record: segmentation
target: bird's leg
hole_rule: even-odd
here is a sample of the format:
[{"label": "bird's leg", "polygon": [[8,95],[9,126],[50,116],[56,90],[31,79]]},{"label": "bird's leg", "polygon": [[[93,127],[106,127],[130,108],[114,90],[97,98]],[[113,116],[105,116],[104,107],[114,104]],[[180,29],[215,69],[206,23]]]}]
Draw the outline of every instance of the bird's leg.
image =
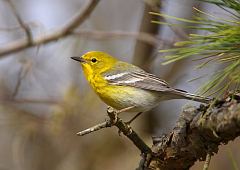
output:
[{"label": "bird's leg", "polygon": [[132,118],[127,122],[124,122],[129,125],[136,119],[136,118],[140,116],[143,112],[140,112],[138,113]]}]

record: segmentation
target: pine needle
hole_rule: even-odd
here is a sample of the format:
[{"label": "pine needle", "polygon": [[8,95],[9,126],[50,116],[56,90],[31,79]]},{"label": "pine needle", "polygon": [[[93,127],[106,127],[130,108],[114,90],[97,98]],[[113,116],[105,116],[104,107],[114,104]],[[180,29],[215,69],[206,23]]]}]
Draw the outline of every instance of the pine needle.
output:
[{"label": "pine needle", "polygon": [[[202,70],[206,65],[213,64],[221,64],[222,66],[220,70],[212,77],[210,81],[205,84],[201,89],[203,93],[206,93],[212,91],[213,93],[221,91],[223,93],[231,87],[233,91],[234,90],[239,90],[240,78],[240,0],[200,0],[202,1],[214,4],[227,11],[230,16],[234,16],[232,20],[228,19],[221,18],[195,8],[198,14],[191,19],[178,18],[178,17],[152,12],[150,14],[157,16],[163,17],[167,19],[172,19],[184,24],[173,24],[165,22],[153,21],[153,23],[162,24],[173,26],[184,27],[192,29],[200,30],[204,31],[204,34],[189,34],[189,39],[185,41],[181,41],[174,44],[175,48],[159,50],[163,53],[168,53],[165,57],[164,65],[181,60],[187,58],[194,57],[193,61],[201,61],[203,62],[196,67]],[[191,24],[186,26],[184,23]]]}]

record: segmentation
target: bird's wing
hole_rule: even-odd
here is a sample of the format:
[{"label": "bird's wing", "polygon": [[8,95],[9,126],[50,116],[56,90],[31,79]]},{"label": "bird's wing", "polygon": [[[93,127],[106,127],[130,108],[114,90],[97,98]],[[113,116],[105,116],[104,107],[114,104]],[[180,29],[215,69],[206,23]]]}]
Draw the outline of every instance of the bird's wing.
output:
[{"label": "bird's wing", "polygon": [[136,87],[138,88],[150,90],[155,91],[168,92],[173,90],[165,81],[152,74],[146,72],[142,70],[133,71],[132,69],[131,71],[127,70],[129,71],[124,71],[112,74],[110,73],[104,75],[105,80],[107,80],[109,84],[115,85],[126,86]]},{"label": "bird's wing", "polygon": [[[102,74],[102,75],[106,81],[107,80],[109,84],[113,85],[126,86],[134,87],[138,88],[143,89],[160,92],[165,92],[169,94],[176,96],[171,98],[183,98],[196,101],[206,103],[208,103],[212,100],[207,98],[189,93],[183,90],[171,88],[166,81],[163,80],[152,74],[146,72],[138,67],[131,65],[126,65],[125,63],[119,67],[115,67],[115,69],[106,72]],[[121,67],[125,65],[126,67]]]}]

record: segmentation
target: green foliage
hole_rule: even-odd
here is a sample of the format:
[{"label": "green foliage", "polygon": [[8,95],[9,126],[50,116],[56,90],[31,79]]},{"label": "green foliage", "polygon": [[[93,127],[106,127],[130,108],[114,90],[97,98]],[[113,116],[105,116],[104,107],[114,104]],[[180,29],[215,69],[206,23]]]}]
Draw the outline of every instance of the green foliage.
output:
[{"label": "green foliage", "polygon": [[222,8],[223,6],[223,8],[226,7],[230,9],[232,9],[239,13],[240,13],[240,4],[239,6],[240,1],[238,0],[202,0],[200,1],[211,3],[217,5]]},{"label": "green foliage", "polygon": [[[222,68],[218,72],[214,74],[212,79],[203,86],[201,90],[205,93],[211,90],[216,92],[225,91],[230,87],[234,90],[239,90],[240,82],[240,16],[238,16],[240,13],[240,0],[203,0],[201,1],[212,3],[220,7],[229,13],[231,19],[220,18],[194,8],[197,11],[197,15],[193,17],[193,19],[186,19],[170,16],[165,14],[153,13],[150,14],[163,17],[167,19],[173,19],[184,23],[188,23],[187,28],[198,30],[201,34],[190,34],[187,40],[175,43],[175,47],[171,49],[160,50],[160,52],[169,53],[165,57],[166,61],[162,64],[168,64],[175,61],[190,57],[198,57],[194,60],[200,60],[203,62],[196,68],[202,68],[209,64],[221,64]],[[176,25],[164,22],[152,21],[153,23],[169,25],[174,26]],[[182,26],[181,24],[177,24],[177,26]]]}]

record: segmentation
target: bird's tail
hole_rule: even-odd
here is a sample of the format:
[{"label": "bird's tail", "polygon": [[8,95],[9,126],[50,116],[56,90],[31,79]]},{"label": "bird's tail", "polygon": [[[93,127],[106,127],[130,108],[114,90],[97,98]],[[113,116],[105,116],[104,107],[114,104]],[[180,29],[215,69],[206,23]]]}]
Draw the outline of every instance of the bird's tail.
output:
[{"label": "bird's tail", "polygon": [[179,96],[179,97],[184,98],[186,99],[195,101],[208,104],[209,103],[213,100],[210,98],[205,97],[198,95],[192,94],[182,90],[175,89],[175,92],[173,92]]},{"label": "bird's tail", "polygon": [[186,99],[187,99],[199,102],[208,104],[209,103],[213,100],[210,98],[204,97],[202,96],[189,93],[185,93],[185,95]]}]

